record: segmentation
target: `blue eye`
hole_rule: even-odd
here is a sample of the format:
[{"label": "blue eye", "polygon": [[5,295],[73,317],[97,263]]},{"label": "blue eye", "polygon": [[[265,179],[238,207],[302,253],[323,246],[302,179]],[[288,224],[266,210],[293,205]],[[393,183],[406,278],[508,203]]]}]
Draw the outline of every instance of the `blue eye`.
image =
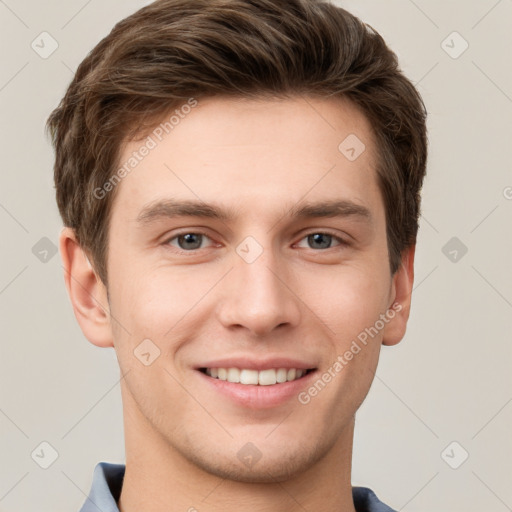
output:
[{"label": "blue eye", "polygon": [[321,247],[316,247],[322,249],[329,248],[331,244],[333,238],[331,235],[322,233],[318,233],[314,234],[308,235],[307,240],[308,238],[308,243],[313,244],[319,244],[320,246]]},{"label": "blue eye", "polygon": [[171,245],[176,246],[172,243],[175,239],[177,242],[177,247],[182,250],[187,251],[193,250],[200,249],[204,238],[208,238],[205,234],[199,233],[191,232],[189,233],[184,233],[176,236],[170,239],[167,243]]},{"label": "blue eye", "polygon": [[335,236],[328,233],[318,232],[316,233],[312,233],[304,237],[302,240],[307,240],[307,243],[310,244],[310,248],[317,249],[328,249],[332,247],[332,242],[334,241],[338,242],[334,245],[347,245],[343,240]]}]

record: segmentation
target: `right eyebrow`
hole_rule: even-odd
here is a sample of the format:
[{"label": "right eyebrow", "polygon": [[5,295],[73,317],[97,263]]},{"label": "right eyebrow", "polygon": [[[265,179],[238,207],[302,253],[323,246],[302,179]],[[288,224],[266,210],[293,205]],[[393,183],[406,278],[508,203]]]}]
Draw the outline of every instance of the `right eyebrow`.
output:
[{"label": "right eyebrow", "polygon": [[187,216],[200,217],[220,220],[225,221],[229,220],[235,216],[235,211],[231,209],[227,209],[212,205],[199,201],[188,200],[180,201],[170,199],[151,203],[145,206],[139,214],[137,218],[137,223],[146,224],[162,218],[172,218],[182,216]]}]

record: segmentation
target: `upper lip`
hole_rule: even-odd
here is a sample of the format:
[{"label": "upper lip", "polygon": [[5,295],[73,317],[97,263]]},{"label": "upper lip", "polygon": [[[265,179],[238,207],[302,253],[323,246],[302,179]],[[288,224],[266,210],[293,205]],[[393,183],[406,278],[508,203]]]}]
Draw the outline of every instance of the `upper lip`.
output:
[{"label": "upper lip", "polygon": [[257,359],[254,357],[246,356],[248,357],[225,358],[208,361],[196,366],[196,369],[207,368],[233,368],[259,370],[286,368],[287,369],[293,368],[300,369],[315,369],[317,365],[301,360],[284,357],[275,357],[264,359]]}]

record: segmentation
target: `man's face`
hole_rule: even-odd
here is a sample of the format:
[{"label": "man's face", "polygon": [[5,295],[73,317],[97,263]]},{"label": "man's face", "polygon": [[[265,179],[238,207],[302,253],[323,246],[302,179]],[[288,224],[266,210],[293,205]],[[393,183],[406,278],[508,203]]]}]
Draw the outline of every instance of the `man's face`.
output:
[{"label": "man's face", "polygon": [[[351,429],[353,416],[370,388],[384,334],[392,319],[364,344],[357,338],[381,318],[395,300],[395,287],[389,268],[384,205],[376,181],[374,145],[367,120],[350,104],[340,100],[296,99],[278,100],[203,99],[172,131],[157,143],[118,186],[110,223],[108,266],[110,309],[115,350],[123,373],[122,391],[129,436],[136,430],[142,443],[158,439],[173,453],[214,474],[244,481],[274,481],[311,467],[335,446]],[[238,368],[248,382],[294,378],[294,369],[311,370],[299,379],[268,385],[234,383],[209,376],[204,370],[224,378],[227,368]],[[301,208],[341,202],[337,215],[325,216],[311,208],[296,216]],[[119,159],[122,166],[145,141],[128,143]],[[199,203],[209,211],[192,208],[192,216],[175,205],[184,202]],[[332,375],[330,381],[308,392],[327,371]],[[222,218],[205,214],[214,209],[227,214]],[[236,380],[237,370],[230,370],[227,377]],[[352,350],[350,361],[343,355]]]}]

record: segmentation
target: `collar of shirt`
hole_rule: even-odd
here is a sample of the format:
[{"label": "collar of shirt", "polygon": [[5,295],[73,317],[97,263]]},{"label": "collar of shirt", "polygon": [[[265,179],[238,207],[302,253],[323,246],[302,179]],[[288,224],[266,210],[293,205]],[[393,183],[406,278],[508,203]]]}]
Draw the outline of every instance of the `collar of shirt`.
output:
[{"label": "collar of shirt", "polygon": [[[115,464],[104,462],[99,462],[94,469],[93,480],[88,498],[82,507],[79,512],[120,512],[117,503],[120,496],[125,470],[125,465],[121,464]],[[357,512],[396,512],[378,499],[376,495],[371,489],[364,487],[352,487],[354,505]]]}]

